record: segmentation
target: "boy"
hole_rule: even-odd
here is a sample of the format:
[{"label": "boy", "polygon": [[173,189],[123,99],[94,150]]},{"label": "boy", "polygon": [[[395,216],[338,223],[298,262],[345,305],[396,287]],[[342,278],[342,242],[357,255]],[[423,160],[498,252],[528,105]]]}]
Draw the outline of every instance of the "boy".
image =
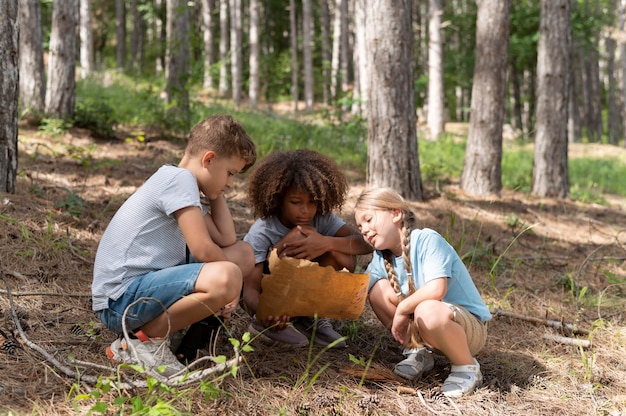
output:
[{"label": "boy", "polygon": [[[185,368],[169,349],[168,336],[192,324],[198,324],[212,316],[228,317],[237,305],[242,286],[242,278],[254,270],[254,258],[250,245],[236,239],[234,223],[223,194],[232,185],[233,177],[253,165],[256,159],[255,145],[239,123],[226,114],[207,118],[192,129],[183,157],[178,165],[164,165],[143,184],[118,210],[104,232],[96,254],[92,287],[93,309],[107,328],[118,334],[123,334],[122,317],[128,306],[126,326],[137,357],[132,354],[122,335],[107,348],[107,355],[112,361],[164,368],[163,375],[170,376],[183,372]],[[200,203],[201,193],[209,200],[210,212]],[[137,302],[138,298],[152,298]]]}]

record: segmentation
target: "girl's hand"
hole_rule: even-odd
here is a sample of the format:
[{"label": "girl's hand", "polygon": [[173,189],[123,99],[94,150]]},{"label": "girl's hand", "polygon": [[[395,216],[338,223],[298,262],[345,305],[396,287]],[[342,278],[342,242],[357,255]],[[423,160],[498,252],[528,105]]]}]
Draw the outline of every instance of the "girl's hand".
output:
[{"label": "girl's hand", "polygon": [[393,318],[391,332],[395,340],[404,345],[406,341],[408,341],[407,335],[409,326],[409,315],[400,314],[396,312]]},{"label": "girl's hand", "polygon": [[276,317],[268,315],[266,319],[263,323],[265,327],[270,328],[271,326],[271,330],[281,330],[285,328],[290,321],[290,316],[286,315]]},{"label": "girl's hand", "polygon": [[282,245],[282,248],[278,250],[280,256],[287,256],[299,259],[313,260],[321,256],[328,251],[328,246],[326,243],[326,237],[318,233],[314,227],[307,225],[298,225],[297,230],[302,234],[303,238],[297,240],[293,240]]}]

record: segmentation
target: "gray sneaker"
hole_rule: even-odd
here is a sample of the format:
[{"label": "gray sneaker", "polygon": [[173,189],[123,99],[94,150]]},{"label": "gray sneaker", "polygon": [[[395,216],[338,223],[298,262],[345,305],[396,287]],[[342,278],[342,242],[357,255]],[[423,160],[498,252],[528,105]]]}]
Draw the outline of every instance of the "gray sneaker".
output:
[{"label": "gray sneaker", "polygon": [[117,363],[136,364],[152,369],[167,377],[180,373],[183,374],[186,369],[186,367],[178,361],[170,349],[168,339],[149,339],[143,342],[138,339],[128,339],[134,348],[136,354],[134,354],[124,338],[118,338],[105,350],[108,358]]},{"label": "gray sneaker", "polygon": [[474,359],[474,365],[452,365],[450,374],[445,381],[441,389],[446,397],[457,398],[463,395],[468,395],[474,392],[474,390],[482,385],[482,381],[483,379],[479,363]]},{"label": "gray sneaker", "polygon": [[267,344],[295,347],[303,347],[309,345],[309,341],[307,337],[294,328],[290,322],[284,329],[276,330],[264,326],[262,322],[255,319],[253,319],[249,326],[248,330],[252,336],[257,337],[257,336]]},{"label": "gray sneaker", "polygon": [[434,367],[434,359],[431,352],[426,347],[416,349],[405,349],[402,354],[407,357],[396,365],[394,369],[395,374],[409,380],[414,380],[421,376],[425,372],[432,370]]},{"label": "gray sneaker", "polygon": [[316,319],[311,317],[302,317],[295,319],[294,326],[301,332],[306,335],[317,344],[322,346],[326,346],[333,343],[333,348],[347,348],[347,344],[341,335],[333,329],[332,325],[328,318],[320,318]]}]

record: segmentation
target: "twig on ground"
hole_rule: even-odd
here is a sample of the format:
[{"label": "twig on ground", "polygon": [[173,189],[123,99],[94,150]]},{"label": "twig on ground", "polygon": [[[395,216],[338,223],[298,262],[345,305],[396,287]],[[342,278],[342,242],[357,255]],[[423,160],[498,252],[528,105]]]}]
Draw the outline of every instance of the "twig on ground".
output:
[{"label": "twig on ground", "polygon": [[565,324],[559,321],[538,318],[519,314],[503,310],[499,308],[495,308],[491,310],[492,314],[496,316],[505,316],[514,318],[522,320],[529,322],[537,323],[552,327],[559,329],[567,329],[573,333],[584,334],[588,335],[592,332],[588,329],[582,328],[574,324]]},{"label": "twig on ground", "polygon": [[91,294],[83,293],[70,293],[48,292],[15,292],[7,290],[0,289],[0,294],[9,294],[9,293],[13,296],[17,297],[26,296],[53,296],[74,297],[91,297]]},{"label": "twig on ground", "polygon": [[576,338],[571,338],[550,334],[544,334],[543,337],[545,339],[554,341],[559,343],[568,345],[579,346],[583,348],[590,348],[592,345],[591,341],[587,340],[584,340]]}]

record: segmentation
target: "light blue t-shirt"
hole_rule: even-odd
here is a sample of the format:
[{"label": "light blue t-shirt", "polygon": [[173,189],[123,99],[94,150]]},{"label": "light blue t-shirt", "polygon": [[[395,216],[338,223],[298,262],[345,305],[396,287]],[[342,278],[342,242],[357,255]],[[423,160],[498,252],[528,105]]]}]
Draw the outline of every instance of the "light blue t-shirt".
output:
[{"label": "light blue t-shirt", "polygon": [[[417,290],[430,281],[439,278],[448,277],[448,287],[443,301],[461,306],[476,316],[482,321],[488,321],[492,317],[487,307],[481,297],[466,267],[454,249],[442,236],[432,229],[416,229],[411,232],[409,253],[412,264],[413,280]],[[366,272],[370,274],[369,290],[379,280],[388,278],[381,251],[376,250]],[[402,256],[397,257],[393,256],[393,265],[403,294],[408,296],[409,290],[407,275]]]},{"label": "light blue t-shirt", "polygon": [[[283,225],[275,215],[264,219],[260,218],[255,221],[244,238],[244,241],[248,242],[252,247],[254,251],[255,261],[256,264],[264,262],[267,258],[272,247],[283,237],[288,233],[291,229]],[[334,214],[322,215],[316,214],[310,224],[314,227],[319,234],[326,236],[334,236],[345,223],[344,221]]]},{"label": "light blue t-shirt", "polygon": [[108,299],[117,300],[135,278],[152,271],[161,270],[186,263],[186,242],[173,212],[186,207],[196,206],[201,208],[203,214],[208,213],[200,201],[200,194],[196,178],[189,170],[172,165],[164,165],[156,172],[134,193],[128,198],[115,214],[103,234],[97,250],[94,266],[92,289],[93,310],[97,311],[108,308]]}]

